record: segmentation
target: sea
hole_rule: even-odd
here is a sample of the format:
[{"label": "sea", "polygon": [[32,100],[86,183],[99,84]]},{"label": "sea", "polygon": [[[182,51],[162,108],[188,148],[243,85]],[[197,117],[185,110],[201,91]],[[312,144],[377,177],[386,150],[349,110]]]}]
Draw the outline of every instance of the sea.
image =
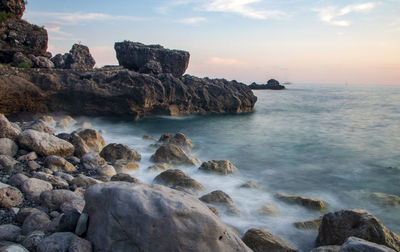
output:
[{"label": "sea", "polygon": [[[232,198],[242,215],[234,217],[227,215],[220,211],[220,218],[226,223],[232,226],[242,235],[250,228],[261,228],[267,230],[291,243],[302,251],[310,251],[315,245],[318,230],[301,230],[294,227],[294,222],[313,220],[328,212],[346,209],[366,209],[376,216],[392,231],[400,234],[400,206],[386,206],[372,200],[369,195],[376,192],[400,196],[400,86],[370,85],[318,85],[294,84],[281,91],[261,90],[254,92],[258,99],[253,113],[238,115],[199,115],[176,117],[163,116],[151,117],[136,121],[129,118],[112,118],[108,117],[82,118],[90,121],[95,129],[106,131],[104,137],[107,143],[123,143],[143,154],[139,170],[131,174],[146,183],[152,183],[157,173],[147,171],[147,167],[153,165],[149,160],[155,149],[149,146],[154,142],[141,138],[144,134],[158,139],[162,134],[182,132],[192,139],[196,146],[191,153],[202,161],[215,160],[230,160],[241,172],[231,176],[223,176],[201,172],[197,167],[177,167],[204,185],[207,189],[206,193],[216,190],[222,190]],[[307,209],[301,206],[288,204],[279,200],[275,196],[276,192],[317,198],[326,202],[328,209],[322,212]],[[274,215],[266,216],[258,214],[260,208],[266,204],[274,204],[279,211]],[[242,188],[239,186],[248,181],[255,181],[260,187],[255,189]]]}]

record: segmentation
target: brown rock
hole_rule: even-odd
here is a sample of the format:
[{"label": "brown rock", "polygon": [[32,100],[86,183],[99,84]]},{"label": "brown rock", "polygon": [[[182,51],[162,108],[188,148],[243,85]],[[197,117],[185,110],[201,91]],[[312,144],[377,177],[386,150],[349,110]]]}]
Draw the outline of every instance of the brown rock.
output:
[{"label": "brown rock", "polygon": [[199,170],[215,173],[222,175],[226,175],[234,173],[238,173],[240,171],[228,160],[212,160],[202,163],[202,164],[199,168]]},{"label": "brown rock", "polygon": [[141,181],[135,178],[128,174],[120,173],[117,174],[111,177],[111,181],[118,181],[134,183],[141,183]]},{"label": "brown rock", "polygon": [[139,161],[141,160],[141,156],[139,153],[127,146],[122,144],[118,144],[112,143],[113,144],[109,144],[100,152],[100,156],[104,158],[105,160],[109,162],[126,161],[133,161],[131,162]]},{"label": "brown rock", "polygon": [[156,163],[167,163],[175,165],[189,165],[194,166],[198,164],[199,160],[196,158],[186,153],[180,148],[172,144],[167,144],[158,148],[155,154],[151,156],[151,161],[155,162]]},{"label": "brown rock", "polygon": [[287,203],[292,204],[297,204],[305,207],[312,210],[317,210],[322,211],[327,209],[325,202],[321,200],[316,198],[300,196],[284,194],[285,193],[279,193],[275,195],[276,197],[277,198]]},{"label": "brown rock", "polygon": [[229,215],[240,215],[240,211],[237,208],[235,204],[229,195],[220,190],[217,190],[205,195],[200,198],[200,200],[206,203],[220,206],[220,207],[224,208],[225,213]]},{"label": "brown rock", "polygon": [[49,155],[51,156],[47,156],[45,160],[45,165],[50,169],[53,171],[70,172],[68,173],[76,171],[76,169],[74,165],[67,161],[63,158],[59,156],[53,155]]},{"label": "brown rock", "polygon": [[173,166],[167,163],[158,163],[160,164],[156,164],[151,166],[147,168],[148,171],[155,172],[161,172],[166,170],[173,169]]},{"label": "brown rock", "polygon": [[23,202],[23,196],[21,192],[21,191],[14,187],[10,186],[6,184],[0,183],[0,208],[10,208],[15,207],[19,205]]},{"label": "brown rock", "polygon": [[[12,125],[8,120],[3,114],[0,114],[0,138],[8,138],[12,140],[16,140],[19,134],[20,134],[20,130],[12,126]],[[4,90],[2,91],[7,91],[5,90]],[[5,0],[1,0],[3,1]]]},{"label": "brown rock", "polygon": [[245,244],[255,252],[268,252],[272,251],[281,252],[294,252],[298,250],[287,242],[276,236],[264,230],[258,229],[253,228],[248,230],[245,234],[242,239]]},{"label": "brown rock", "polygon": [[294,224],[297,229],[310,230],[318,230],[321,223],[322,217],[322,215],[320,218],[308,221],[299,222],[295,222]]},{"label": "brown rock", "polygon": [[163,134],[158,141],[159,143],[164,144],[172,144],[177,145],[177,146],[190,151],[191,150],[193,149],[195,145],[194,144],[189,137],[188,137],[182,133],[178,133],[174,135],[170,134]]},{"label": "brown rock", "polygon": [[11,13],[17,17],[17,18],[21,19],[25,10],[25,1],[23,0],[1,0],[0,3],[0,11],[7,13]]},{"label": "brown rock", "polygon": [[163,172],[157,176],[155,178],[153,182],[153,183],[160,184],[176,189],[180,189],[181,188],[188,192],[194,193],[195,194],[201,191],[205,191],[205,187],[201,184],[195,180],[191,178],[186,174],[183,171],[176,169],[172,170],[168,170]]}]

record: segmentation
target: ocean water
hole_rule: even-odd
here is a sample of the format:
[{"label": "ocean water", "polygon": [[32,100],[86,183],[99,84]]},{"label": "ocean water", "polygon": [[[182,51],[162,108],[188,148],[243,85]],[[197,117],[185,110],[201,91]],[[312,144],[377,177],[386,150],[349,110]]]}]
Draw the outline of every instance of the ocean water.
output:
[{"label": "ocean water", "polygon": [[[207,187],[207,193],[217,189],[223,190],[231,196],[242,214],[239,218],[220,214],[221,219],[237,229],[241,235],[248,229],[254,227],[264,228],[289,241],[303,251],[308,251],[313,248],[317,230],[297,230],[292,223],[318,218],[323,212],[311,211],[299,206],[287,204],[275,199],[274,195],[279,192],[320,198],[328,204],[328,211],[357,208],[368,210],[382,220],[385,225],[396,233],[400,233],[400,207],[389,207],[379,205],[369,199],[368,194],[373,192],[400,195],[400,86],[304,85],[295,84],[282,91],[254,91],[258,99],[254,113],[242,115],[218,115],[175,117],[151,117],[136,122],[126,118],[88,118],[96,129],[104,129],[107,143],[125,143],[141,153],[140,169],[132,175],[150,184],[157,173],[146,172],[146,168],[153,164],[148,160],[156,150],[148,146],[153,142],[141,138],[145,134],[150,135],[157,139],[164,133],[172,133],[181,132],[189,136],[196,146],[192,153],[203,161],[218,159],[228,159],[240,169],[240,174],[233,176],[224,176],[202,173],[195,167],[178,167]],[[279,208],[279,214],[275,216],[259,216],[258,211],[261,206],[271,202]],[[241,184],[250,180],[255,181],[260,185],[261,189],[250,189],[238,188]]]}]

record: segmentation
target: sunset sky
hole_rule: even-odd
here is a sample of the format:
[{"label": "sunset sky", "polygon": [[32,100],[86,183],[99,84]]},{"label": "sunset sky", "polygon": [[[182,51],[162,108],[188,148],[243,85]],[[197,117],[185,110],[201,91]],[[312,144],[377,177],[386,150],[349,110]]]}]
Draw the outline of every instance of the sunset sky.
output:
[{"label": "sunset sky", "polygon": [[30,0],[27,6],[27,10],[23,18],[32,23],[45,26],[49,33],[49,49],[53,54],[68,52],[74,42],[88,45],[99,67],[108,64],[117,64],[113,47],[116,41],[130,40],[150,44],[160,44],[168,48],[190,51],[191,59],[187,73],[195,75],[233,79],[247,83],[255,82],[264,83],[270,78],[297,83],[340,84],[400,84],[400,0],[365,1],[349,0],[219,0],[117,0],[113,1],[93,0]]}]

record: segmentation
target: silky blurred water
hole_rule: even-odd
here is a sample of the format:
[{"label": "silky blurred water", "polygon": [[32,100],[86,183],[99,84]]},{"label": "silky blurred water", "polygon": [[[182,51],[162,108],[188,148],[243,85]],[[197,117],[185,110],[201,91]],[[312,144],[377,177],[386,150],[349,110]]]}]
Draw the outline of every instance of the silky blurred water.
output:
[{"label": "silky blurred water", "polygon": [[[105,138],[107,142],[124,143],[139,151],[144,158],[140,163],[140,170],[132,175],[150,184],[157,173],[146,173],[146,168],[152,163],[148,160],[155,150],[149,147],[151,141],[141,139],[144,134],[150,135],[157,139],[164,133],[172,133],[181,132],[189,136],[196,145],[193,153],[203,161],[215,159],[228,159],[239,168],[241,174],[234,176],[222,176],[206,174],[198,171],[196,167],[179,167],[207,187],[207,193],[220,188],[231,196],[242,213],[241,217],[232,217],[221,215],[222,220],[233,226],[242,234],[251,227],[259,227],[267,229],[292,243],[303,251],[309,251],[314,245],[317,231],[304,231],[294,228],[293,222],[310,220],[320,216],[324,213],[307,210],[299,206],[285,204],[275,199],[274,194],[278,192],[317,197],[327,202],[329,211],[358,208],[368,210],[381,219],[386,226],[396,233],[400,233],[400,207],[386,207],[375,204],[367,197],[369,193],[376,192],[400,195],[400,86],[291,85],[285,91],[254,91],[258,99],[254,113],[242,115],[220,115],[177,117],[154,117],[135,122],[128,119],[102,118],[89,118],[95,128],[106,130]],[[260,216],[257,212],[262,205],[272,201],[278,206],[280,213],[276,216]],[[263,189],[243,189],[238,186],[249,180],[256,181]]]}]

